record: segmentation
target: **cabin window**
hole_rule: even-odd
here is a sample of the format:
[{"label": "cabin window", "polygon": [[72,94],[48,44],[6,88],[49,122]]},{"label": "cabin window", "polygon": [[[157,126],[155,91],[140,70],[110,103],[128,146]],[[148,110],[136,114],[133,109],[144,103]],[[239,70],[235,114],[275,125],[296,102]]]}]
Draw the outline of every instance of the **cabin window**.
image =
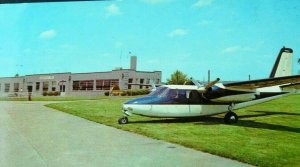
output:
[{"label": "cabin window", "polygon": [[192,104],[195,104],[200,103],[202,98],[201,97],[199,93],[197,92],[199,91],[193,90],[190,92],[189,98],[189,102]]}]

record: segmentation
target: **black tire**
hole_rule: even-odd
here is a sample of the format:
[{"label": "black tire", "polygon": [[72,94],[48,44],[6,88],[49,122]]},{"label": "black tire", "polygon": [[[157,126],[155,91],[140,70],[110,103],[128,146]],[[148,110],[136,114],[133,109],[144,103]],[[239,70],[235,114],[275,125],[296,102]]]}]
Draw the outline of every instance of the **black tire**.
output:
[{"label": "black tire", "polygon": [[238,116],[233,112],[229,112],[225,115],[224,120],[225,124],[233,124],[238,122]]},{"label": "black tire", "polygon": [[127,117],[123,117],[119,119],[118,122],[120,124],[127,124],[128,122],[128,118]]}]

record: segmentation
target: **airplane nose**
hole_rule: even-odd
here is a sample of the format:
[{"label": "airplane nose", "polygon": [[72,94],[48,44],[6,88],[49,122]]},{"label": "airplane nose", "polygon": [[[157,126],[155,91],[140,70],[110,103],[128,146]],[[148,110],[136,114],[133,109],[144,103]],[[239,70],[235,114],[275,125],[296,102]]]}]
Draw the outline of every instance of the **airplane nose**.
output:
[{"label": "airplane nose", "polygon": [[123,110],[126,115],[131,115],[132,113],[137,114],[144,114],[150,111],[151,111],[152,105],[147,104],[141,105],[128,104],[124,104],[123,106]]}]

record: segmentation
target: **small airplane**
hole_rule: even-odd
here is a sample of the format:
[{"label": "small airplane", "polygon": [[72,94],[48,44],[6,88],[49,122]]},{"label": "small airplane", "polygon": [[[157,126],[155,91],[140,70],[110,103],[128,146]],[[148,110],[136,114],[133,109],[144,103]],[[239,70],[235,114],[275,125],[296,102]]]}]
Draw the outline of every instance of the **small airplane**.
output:
[{"label": "small airplane", "polygon": [[293,51],[292,49],[283,47],[280,51],[277,58],[270,75],[267,79],[254,80],[230,83],[217,83],[221,80],[218,78],[204,86],[194,79],[191,79],[195,85],[164,85],[157,87],[153,86],[155,90],[150,93],[149,95],[131,100],[123,104],[122,112],[125,114],[118,121],[119,124],[128,124],[128,116],[131,116],[132,114],[150,117],[172,118],[191,117],[214,115],[225,113],[224,120],[225,124],[232,124],[238,122],[238,116],[233,111],[237,109],[260,103],[277,98],[292,92],[290,91],[284,91],[282,87],[287,87],[291,85],[300,84],[300,75],[291,76],[292,72],[292,63]]}]

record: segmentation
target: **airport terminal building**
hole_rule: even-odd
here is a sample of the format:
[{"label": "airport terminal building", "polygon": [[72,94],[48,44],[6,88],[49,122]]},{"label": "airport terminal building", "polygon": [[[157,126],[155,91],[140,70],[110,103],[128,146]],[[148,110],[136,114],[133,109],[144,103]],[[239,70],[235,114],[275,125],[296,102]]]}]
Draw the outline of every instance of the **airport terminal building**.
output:
[{"label": "airport terminal building", "polygon": [[65,73],[60,73],[38,74],[21,76],[11,77],[6,77],[0,78],[0,97],[28,96],[29,92],[34,96],[42,96],[44,92],[53,92],[58,91],[63,96],[89,96],[104,95],[104,93],[108,91],[115,85],[119,86],[120,90],[137,89],[145,89],[149,86],[132,85],[127,83],[146,84],[150,84],[151,79],[156,84],[161,84],[161,71],[155,71],[151,72],[145,71],[136,71],[137,61],[137,57],[132,55],[130,65],[130,69],[115,68],[115,70],[104,72],[76,73],[67,72]]}]

